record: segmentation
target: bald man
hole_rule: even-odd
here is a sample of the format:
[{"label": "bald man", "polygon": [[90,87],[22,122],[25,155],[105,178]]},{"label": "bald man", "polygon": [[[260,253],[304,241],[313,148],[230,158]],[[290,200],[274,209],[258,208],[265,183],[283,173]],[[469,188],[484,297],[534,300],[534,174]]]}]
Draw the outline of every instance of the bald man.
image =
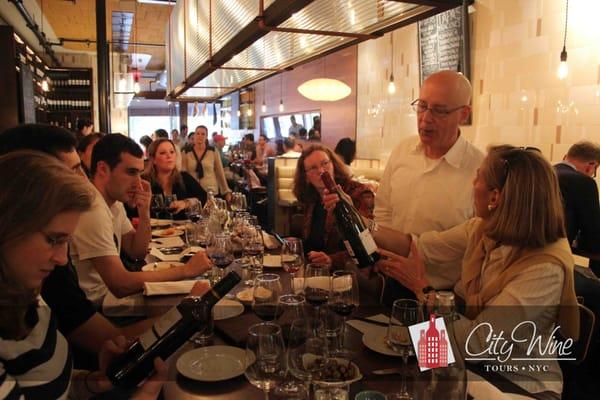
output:
[{"label": "bald man", "polygon": [[[418,136],[412,136],[398,144],[391,154],[376,195],[375,222],[401,231],[419,234],[428,231],[444,231],[473,217],[472,182],[484,157],[483,153],[468,142],[461,134],[459,125],[467,120],[470,113],[471,85],[463,75],[452,71],[441,71],[427,77],[421,88],[419,96],[411,105],[417,114]],[[400,286],[388,279],[384,296],[386,304],[407,293],[401,291]],[[449,266],[447,279],[436,283],[436,289],[450,288],[452,279],[460,272]]]}]

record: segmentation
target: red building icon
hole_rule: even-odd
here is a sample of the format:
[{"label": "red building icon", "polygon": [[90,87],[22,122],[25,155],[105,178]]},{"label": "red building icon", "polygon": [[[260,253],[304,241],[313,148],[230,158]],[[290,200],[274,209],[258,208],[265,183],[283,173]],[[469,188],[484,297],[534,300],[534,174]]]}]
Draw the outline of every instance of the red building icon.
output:
[{"label": "red building icon", "polygon": [[436,318],[435,314],[431,314],[427,331],[421,329],[418,345],[418,355],[419,365],[423,368],[429,368],[446,367],[448,364],[448,343],[445,330],[438,331],[435,324]]}]

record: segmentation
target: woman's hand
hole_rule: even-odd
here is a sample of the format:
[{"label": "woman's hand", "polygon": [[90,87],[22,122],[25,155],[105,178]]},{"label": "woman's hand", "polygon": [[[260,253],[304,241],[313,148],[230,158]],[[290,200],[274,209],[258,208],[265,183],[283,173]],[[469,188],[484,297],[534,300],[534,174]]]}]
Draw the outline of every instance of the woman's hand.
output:
[{"label": "woman's hand", "polygon": [[[96,393],[100,393],[105,392],[113,388],[113,387],[106,375],[106,370],[111,361],[118,355],[126,351],[132,342],[127,340],[124,336],[118,336],[113,339],[106,342],[102,347],[99,353],[99,363],[100,371],[96,371],[88,375],[86,379],[86,384],[89,389]],[[159,358],[155,358],[154,363],[155,373],[137,389],[132,398],[139,400],[151,400],[156,399],[167,377],[167,365]]]},{"label": "woman's hand", "polygon": [[411,252],[408,257],[404,257],[383,249],[378,249],[378,251],[384,258],[377,262],[375,266],[379,272],[396,280],[409,289],[418,296],[422,293],[423,289],[429,285],[425,276],[425,266],[417,250],[415,243],[411,241]]},{"label": "woman's hand", "polygon": [[201,275],[207,271],[212,267],[212,263],[208,257],[205,251],[198,251],[183,267],[186,274],[188,278],[194,278]]},{"label": "woman's hand", "polygon": [[321,252],[312,251],[308,253],[309,261],[312,263],[326,264],[329,268],[330,266],[331,268],[332,262],[331,258],[326,254],[327,253]]},{"label": "woman's hand", "polygon": [[177,201],[172,201],[169,205],[169,210],[173,212],[173,213],[177,213],[187,208],[188,203],[184,200],[175,200]]},{"label": "woman's hand", "polygon": [[226,194],[225,192],[224,198],[227,204],[229,205],[231,203],[232,197],[232,192],[227,192]]},{"label": "woman's hand", "polygon": [[337,185],[338,193],[332,193],[327,189],[323,189],[322,200],[324,207],[328,212],[332,211],[340,200],[340,194],[344,201],[350,204],[353,204],[352,198],[347,194],[343,191],[339,185]]}]

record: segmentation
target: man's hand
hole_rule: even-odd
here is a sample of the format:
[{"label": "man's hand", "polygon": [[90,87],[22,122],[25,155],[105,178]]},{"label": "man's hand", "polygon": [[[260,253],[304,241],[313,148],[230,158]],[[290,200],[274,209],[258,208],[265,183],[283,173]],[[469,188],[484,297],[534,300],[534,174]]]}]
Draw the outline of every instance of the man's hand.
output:
[{"label": "man's hand", "polygon": [[186,263],[184,267],[188,278],[194,278],[204,273],[211,268],[213,264],[208,257],[205,251],[199,251]]},{"label": "man's hand", "polygon": [[404,257],[383,249],[378,249],[378,251],[384,258],[377,262],[375,266],[379,272],[396,280],[419,296],[428,284],[425,275],[425,266],[417,250],[415,243],[411,241],[411,251],[408,257]]},{"label": "man's hand", "polygon": [[309,262],[314,263],[324,264],[331,268],[332,262],[331,258],[326,254],[327,253],[321,252],[312,251],[308,253]]},{"label": "man's hand", "polygon": [[150,217],[150,206],[152,195],[150,183],[142,179],[138,188],[135,190],[132,201],[133,205],[137,208],[138,214],[141,218],[145,217],[149,219]]}]

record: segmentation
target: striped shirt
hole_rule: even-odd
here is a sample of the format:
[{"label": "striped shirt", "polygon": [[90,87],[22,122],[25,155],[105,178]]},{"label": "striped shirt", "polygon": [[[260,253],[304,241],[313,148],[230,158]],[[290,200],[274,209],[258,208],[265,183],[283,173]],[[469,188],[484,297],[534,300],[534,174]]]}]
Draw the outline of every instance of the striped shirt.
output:
[{"label": "striped shirt", "polygon": [[0,399],[67,399],[72,369],[72,362],[67,342],[57,329],[56,321],[49,307],[39,297],[37,306],[38,321],[26,337],[21,340],[7,340],[0,337]]}]

